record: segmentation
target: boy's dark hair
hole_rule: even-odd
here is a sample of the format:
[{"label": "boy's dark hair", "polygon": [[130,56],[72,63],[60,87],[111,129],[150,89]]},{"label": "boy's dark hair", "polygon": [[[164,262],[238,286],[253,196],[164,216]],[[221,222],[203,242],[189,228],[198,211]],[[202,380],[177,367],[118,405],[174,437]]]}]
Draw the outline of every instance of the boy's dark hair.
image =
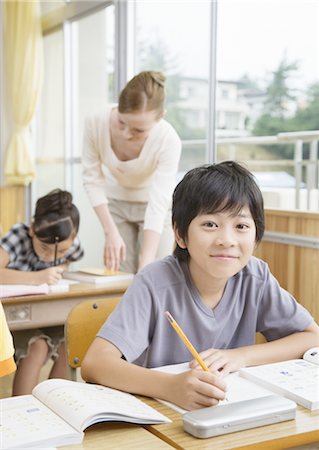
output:
[{"label": "boy's dark hair", "polygon": [[37,238],[48,244],[53,244],[58,241],[61,242],[69,238],[72,233],[77,234],[79,227],[80,218],[78,209],[72,202],[72,195],[70,192],[59,189],[55,189],[46,195],[38,199],[36,205],[33,223],[34,232]]},{"label": "boy's dark hair", "polygon": [[[237,213],[245,206],[248,206],[256,227],[256,243],[260,242],[263,236],[265,227],[264,218],[263,198],[260,190],[251,172],[236,162],[232,161],[227,161],[210,165],[204,165],[193,169],[186,173],[186,174],[176,187],[173,194],[172,215],[172,224],[178,231],[181,238],[186,240],[189,226],[192,220],[199,215],[216,213],[224,211],[229,211]],[[179,260],[186,260],[189,255],[187,249],[183,249],[176,243],[174,254]]]}]

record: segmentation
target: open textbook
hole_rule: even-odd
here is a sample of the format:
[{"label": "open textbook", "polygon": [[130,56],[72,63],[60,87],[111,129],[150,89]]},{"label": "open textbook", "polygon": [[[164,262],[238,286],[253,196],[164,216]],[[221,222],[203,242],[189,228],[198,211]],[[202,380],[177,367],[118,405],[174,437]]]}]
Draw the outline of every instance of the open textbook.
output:
[{"label": "open textbook", "polygon": [[78,443],[83,440],[83,431],[89,426],[99,422],[112,421],[120,421],[141,424],[168,423],[169,419],[132,395],[99,385],[85,383],[59,379],[50,379],[42,382],[34,388],[31,395],[25,395],[2,399],[0,401],[1,420],[0,429],[0,448],[5,449],[54,447]]},{"label": "open textbook", "polygon": [[297,359],[285,361],[277,363],[268,364],[240,369],[239,374],[243,377],[269,389],[276,393],[288,398],[305,407],[311,410],[319,409],[319,347],[310,349],[303,355],[303,359]]},{"label": "open textbook", "polygon": [[117,271],[109,271],[103,268],[83,268],[74,272],[70,271],[66,271],[62,274],[64,278],[86,283],[105,284],[111,284],[115,286],[118,284],[121,286],[124,284],[129,285],[133,279],[134,274],[125,272]]}]

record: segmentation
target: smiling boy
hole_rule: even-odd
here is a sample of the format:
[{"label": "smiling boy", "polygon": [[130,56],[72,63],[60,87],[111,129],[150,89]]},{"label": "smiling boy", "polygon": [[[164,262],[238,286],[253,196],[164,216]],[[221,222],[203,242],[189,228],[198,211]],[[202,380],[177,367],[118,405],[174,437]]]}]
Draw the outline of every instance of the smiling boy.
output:
[{"label": "smiling boy", "polygon": [[[155,397],[170,401],[187,409],[195,409],[217,404],[219,400],[225,398],[226,385],[222,375],[246,366],[256,365],[300,357],[309,348],[318,344],[319,328],[309,313],[286,291],[282,289],[271,273],[266,263],[252,256],[255,246],[261,241],[264,231],[264,216],[262,195],[251,173],[236,162],[229,161],[221,163],[199,167],[189,171],[175,189],[173,196],[172,219],[176,242],[175,254],[149,265],[137,274],[118,307],[102,327],[87,353],[82,366],[82,376],[86,380],[133,393]],[[190,354],[166,319],[165,310],[170,312],[203,358],[210,371],[205,373],[193,359],[190,363],[190,371],[176,375],[148,370],[153,367],[190,361]],[[267,343],[255,345],[256,331],[265,335]]]}]

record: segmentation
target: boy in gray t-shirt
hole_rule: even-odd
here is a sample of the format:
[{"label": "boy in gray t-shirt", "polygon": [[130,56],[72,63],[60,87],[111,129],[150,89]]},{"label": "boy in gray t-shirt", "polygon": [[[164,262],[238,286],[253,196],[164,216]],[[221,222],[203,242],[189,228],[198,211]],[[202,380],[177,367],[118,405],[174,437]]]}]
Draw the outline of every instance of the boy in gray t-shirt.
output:
[{"label": "boy in gray t-shirt", "polygon": [[[187,409],[196,409],[217,404],[219,400],[225,398],[226,385],[223,376],[242,367],[262,364],[301,357],[308,348],[318,345],[319,328],[309,313],[286,291],[282,289],[271,273],[266,263],[252,256],[255,246],[261,241],[264,231],[264,216],[262,195],[251,173],[239,164],[230,161],[217,164],[202,166],[189,171],[175,189],[173,196],[172,219],[176,242],[175,254],[147,266],[137,274],[117,308],[102,327],[87,353],[82,365],[82,375],[85,380],[129,392],[168,400]],[[206,372],[193,360],[188,350],[165,317],[165,311],[169,311],[193,344],[210,370]],[[176,375],[148,370],[153,367],[190,361],[190,371]],[[255,345],[255,332],[263,333],[268,343]]]}]

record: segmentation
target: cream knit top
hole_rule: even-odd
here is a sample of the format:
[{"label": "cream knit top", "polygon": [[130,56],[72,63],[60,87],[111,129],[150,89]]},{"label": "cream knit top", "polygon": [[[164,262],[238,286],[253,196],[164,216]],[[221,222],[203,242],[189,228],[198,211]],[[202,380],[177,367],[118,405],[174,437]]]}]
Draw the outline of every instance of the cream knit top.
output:
[{"label": "cream knit top", "polygon": [[133,202],[148,202],[144,223],[144,229],[149,229],[161,233],[165,217],[171,205],[172,193],[176,184],[176,177],[181,151],[181,141],[173,127],[165,119],[160,119],[151,130],[138,157],[134,159],[126,161],[119,160],[111,147],[110,130],[109,126],[111,109],[117,106],[112,104],[101,112],[87,119],[85,125],[82,157],[83,173],[83,183],[91,204],[95,207],[108,202],[108,198]]}]

